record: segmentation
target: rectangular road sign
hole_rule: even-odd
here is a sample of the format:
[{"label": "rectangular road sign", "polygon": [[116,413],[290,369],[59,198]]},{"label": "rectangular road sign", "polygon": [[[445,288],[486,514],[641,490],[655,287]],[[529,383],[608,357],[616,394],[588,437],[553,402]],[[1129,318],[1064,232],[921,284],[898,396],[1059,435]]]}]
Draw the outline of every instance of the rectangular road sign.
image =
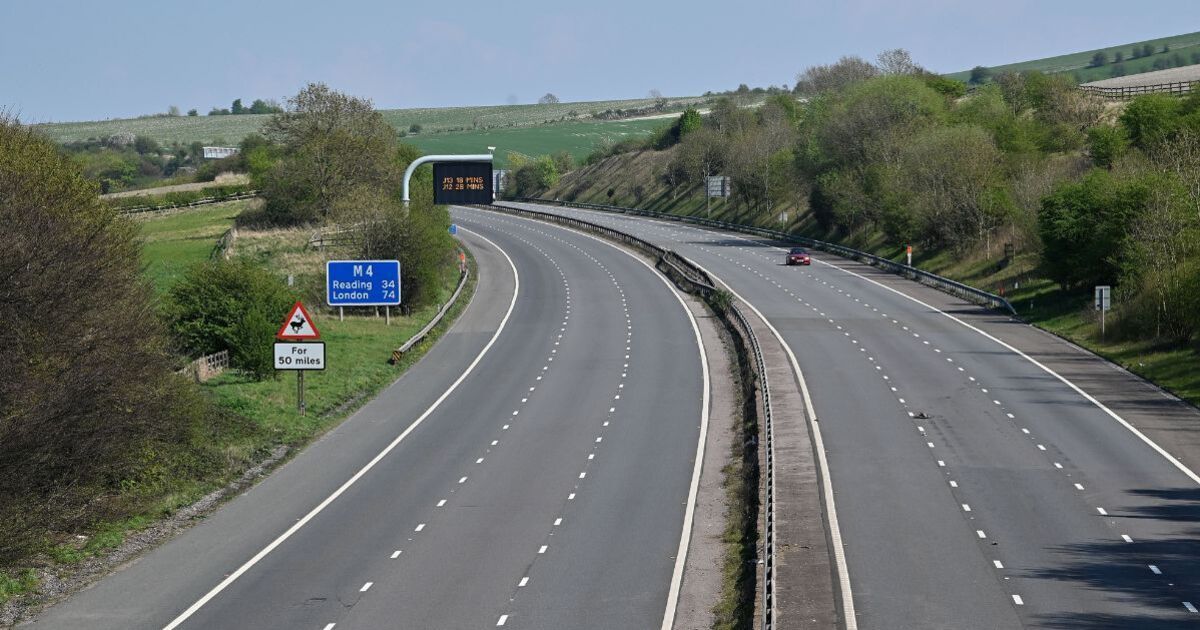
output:
[{"label": "rectangular road sign", "polygon": [[1111,287],[1107,285],[1099,285],[1095,287],[1094,306],[1094,310],[1102,311],[1106,311],[1110,310],[1111,300]]},{"label": "rectangular road sign", "polygon": [[434,192],[434,203],[439,205],[452,204],[491,204],[493,200],[493,171],[491,162],[478,161],[480,162],[435,162],[433,166]]},{"label": "rectangular road sign", "polygon": [[305,371],[325,369],[325,342],[275,342],[274,347],[274,367],[278,370]]},{"label": "rectangular road sign", "polygon": [[710,176],[706,178],[707,197],[729,197],[731,193],[731,178],[727,176]]},{"label": "rectangular road sign", "polygon": [[401,272],[399,260],[334,260],[327,262],[327,303],[331,306],[387,306],[401,304]]}]

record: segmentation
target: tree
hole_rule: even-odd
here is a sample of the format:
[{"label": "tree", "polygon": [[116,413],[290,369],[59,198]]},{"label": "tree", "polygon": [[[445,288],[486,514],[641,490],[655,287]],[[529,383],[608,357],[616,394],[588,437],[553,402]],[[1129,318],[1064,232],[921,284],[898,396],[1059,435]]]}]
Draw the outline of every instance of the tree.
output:
[{"label": "tree", "polygon": [[247,112],[251,114],[269,114],[283,112],[282,107],[276,102],[272,100],[255,99],[252,103]]},{"label": "tree", "polygon": [[1143,56],[1143,52],[1141,47],[1136,46],[1132,49],[1131,56],[1132,59],[1138,59]]},{"label": "tree", "polygon": [[[140,262],[139,227],[100,200],[95,183],[81,176],[77,165],[49,140],[11,118],[0,117],[0,222],[9,241],[0,253],[0,329],[5,331],[5,355],[14,367],[0,381],[0,530],[0,562],[6,565],[36,549],[44,549],[47,532],[72,532],[81,520],[103,512],[123,519],[122,505],[115,497],[128,485],[136,487],[173,472],[174,458],[195,433],[220,434],[219,418],[173,373],[165,336]],[[199,450],[184,454],[193,470],[208,470],[208,454]]]},{"label": "tree", "polygon": [[661,91],[656,88],[654,88],[650,90],[649,89],[648,98],[657,100],[663,98]]},{"label": "tree", "polygon": [[1154,49],[1152,45],[1147,43],[1143,45],[1142,50],[1142,57],[1148,57],[1154,55]]},{"label": "tree", "polygon": [[922,74],[926,72],[922,67],[913,61],[910,54],[907,50],[898,48],[884,51],[878,54],[876,66],[883,75],[913,75]]},{"label": "tree", "polygon": [[1106,52],[1100,51],[1094,54],[1089,64],[1089,67],[1100,67],[1108,63],[1108,58]]},{"label": "tree", "polygon": [[370,101],[349,96],[333,90],[323,84],[310,84],[289,101],[289,111],[275,114],[264,125],[264,134],[271,142],[280,146],[283,157],[263,179],[264,211],[270,219],[284,223],[306,222],[326,219],[337,197],[359,186],[394,189],[400,177],[394,159],[397,148],[395,131],[373,107]]},{"label": "tree", "polygon": [[552,93],[548,92],[538,100],[538,103],[543,105],[552,104],[556,104],[560,102],[558,97]]},{"label": "tree", "polygon": [[684,137],[688,134],[699,129],[702,124],[702,119],[698,110],[690,106],[684,110],[680,117],[679,122],[679,134],[680,138]]},{"label": "tree", "polygon": [[1116,162],[1128,149],[1130,143],[1124,127],[1103,125],[1091,128],[1088,133],[1090,149],[1090,153],[1096,165],[1111,170]]},{"label": "tree", "polygon": [[242,103],[240,98],[233,101],[229,112],[233,115],[239,115],[247,113],[245,108]]},{"label": "tree", "polygon": [[172,117],[177,117],[181,115],[180,108],[175,105],[169,105],[167,112],[167,116]]},{"label": "tree", "polygon": [[971,71],[969,83],[973,85],[981,85],[987,81],[991,76],[991,72],[988,68],[981,66],[975,66]]},{"label": "tree", "polygon": [[193,108],[194,109],[189,109],[187,112],[187,116],[192,117],[198,116],[198,112],[197,109]]},{"label": "tree", "polygon": [[803,94],[815,95],[824,92],[844,90],[855,84],[879,75],[879,69],[873,65],[857,56],[845,56],[835,63],[830,65],[821,65],[809,67],[797,77],[796,92]]},{"label": "tree", "polygon": [[1133,145],[1145,150],[1171,137],[1180,126],[1180,102],[1173,97],[1161,94],[1149,94],[1137,97],[1131,101],[1119,118],[1120,123],[1126,130]]},{"label": "tree", "polygon": [[1124,55],[1123,51],[1116,51],[1113,58],[1113,62],[1118,64],[1124,61]]}]

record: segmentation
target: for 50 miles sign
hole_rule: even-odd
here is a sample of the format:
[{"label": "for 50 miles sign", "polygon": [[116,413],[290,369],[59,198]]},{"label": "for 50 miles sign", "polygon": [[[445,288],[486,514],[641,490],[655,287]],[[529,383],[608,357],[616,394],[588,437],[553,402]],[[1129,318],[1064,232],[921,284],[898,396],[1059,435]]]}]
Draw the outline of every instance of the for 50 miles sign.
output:
[{"label": "for 50 miles sign", "polygon": [[298,343],[294,342],[276,342],[274,346],[274,367],[278,370],[325,370],[325,344],[321,342]]},{"label": "for 50 miles sign", "polygon": [[331,306],[387,306],[401,304],[400,272],[400,262],[395,260],[336,260],[327,262],[327,303]]}]

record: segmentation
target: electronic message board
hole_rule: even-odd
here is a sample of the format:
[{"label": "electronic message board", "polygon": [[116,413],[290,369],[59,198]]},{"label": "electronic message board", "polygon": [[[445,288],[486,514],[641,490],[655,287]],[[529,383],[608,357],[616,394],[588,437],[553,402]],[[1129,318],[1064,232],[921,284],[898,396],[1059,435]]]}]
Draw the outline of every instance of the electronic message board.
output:
[{"label": "electronic message board", "polygon": [[493,184],[492,163],[483,161],[477,162],[435,162],[433,166],[434,192],[434,204],[491,204],[493,200]]}]

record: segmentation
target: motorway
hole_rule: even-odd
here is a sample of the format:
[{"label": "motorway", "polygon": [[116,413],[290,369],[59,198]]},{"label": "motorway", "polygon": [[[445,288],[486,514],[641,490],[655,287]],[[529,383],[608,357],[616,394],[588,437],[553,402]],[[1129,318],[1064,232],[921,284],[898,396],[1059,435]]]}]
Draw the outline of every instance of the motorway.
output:
[{"label": "motorway", "polygon": [[[1200,626],[1200,531],[1200,478],[1112,411],[1130,407],[1174,453],[1196,453],[1196,415],[1123,374],[1053,337],[924,287],[851,261],[815,252],[812,267],[784,267],[782,247],[755,238],[632,216],[543,205],[514,204],[603,224],[670,248],[703,267],[764,316],[795,355],[811,396],[826,449],[858,628],[1171,628]],[[1104,385],[1085,392],[1033,361],[1035,351]],[[1164,426],[1168,413],[1181,416],[1179,424]]]},{"label": "motorway", "polygon": [[406,375],[279,470],[181,535],[39,616],[32,628],[264,628],[328,630],[399,628],[656,628],[671,618],[682,565],[680,556],[696,487],[698,449],[707,426],[709,381],[703,347],[693,318],[676,292],[648,264],[598,239],[544,224],[471,210],[455,210],[455,218],[480,265],[479,291],[456,324]]}]

